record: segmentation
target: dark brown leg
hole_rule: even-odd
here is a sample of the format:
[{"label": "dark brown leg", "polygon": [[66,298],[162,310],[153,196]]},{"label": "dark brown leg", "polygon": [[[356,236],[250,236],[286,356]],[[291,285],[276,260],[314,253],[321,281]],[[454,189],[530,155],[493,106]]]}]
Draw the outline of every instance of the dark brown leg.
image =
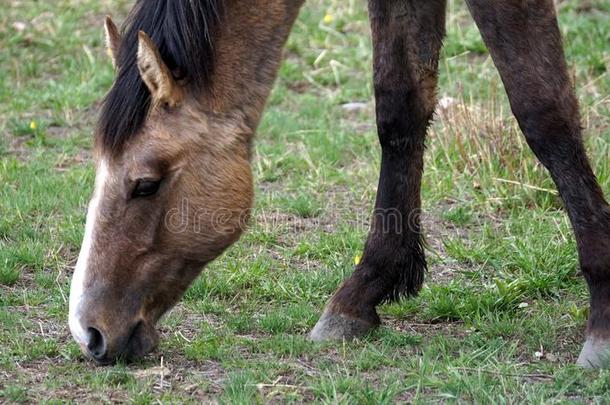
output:
[{"label": "dark brown leg", "polygon": [[509,97],[512,109],[531,148],[542,163],[550,172],[560,192],[575,233],[582,271],[589,286],[591,311],[587,331],[587,341],[578,361],[582,366],[608,366],[610,347],[610,209],[597,182],[589,163],[582,143],[578,104],[568,75],[555,12],[552,0],[505,0],[501,1],[479,0],[466,0],[500,73]]},{"label": "dark brown leg", "polygon": [[369,0],[369,9],[373,38],[374,62],[374,80],[378,133],[382,151],[381,170],[374,216],[362,259],[352,275],[335,294],[311,334],[313,340],[350,338],[361,336],[381,323],[374,307],[384,300],[396,300],[400,295],[416,295],[422,284],[426,266],[419,224],[420,192],[425,135],[434,110],[439,56],[445,26],[445,0],[416,1]]}]

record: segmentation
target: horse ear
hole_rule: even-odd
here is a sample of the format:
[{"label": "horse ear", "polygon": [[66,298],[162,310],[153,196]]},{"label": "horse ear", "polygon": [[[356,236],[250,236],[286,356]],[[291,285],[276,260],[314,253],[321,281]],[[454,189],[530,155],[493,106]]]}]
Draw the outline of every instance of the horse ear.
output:
[{"label": "horse ear", "polygon": [[107,51],[111,58],[114,66],[116,66],[116,60],[118,55],[118,51],[121,41],[121,36],[118,29],[112,20],[110,16],[106,16],[105,21],[104,28],[105,26],[105,32]]},{"label": "horse ear", "polygon": [[157,48],[149,36],[141,30],[138,35],[139,39],[137,57],[137,63],[141,78],[149,89],[155,103],[166,103],[174,107],[179,101],[179,89],[170,72],[163,60]]}]

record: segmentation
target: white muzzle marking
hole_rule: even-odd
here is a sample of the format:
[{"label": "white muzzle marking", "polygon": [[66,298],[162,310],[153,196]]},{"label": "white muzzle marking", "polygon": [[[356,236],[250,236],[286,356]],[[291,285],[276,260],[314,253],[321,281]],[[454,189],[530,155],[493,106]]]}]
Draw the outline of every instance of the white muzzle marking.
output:
[{"label": "white muzzle marking", "polygon": [[88,334],[86,328],[81,323],[80,319],[81,305],[85,295],[85,284],[95,231],[95,226],[99,216],[99,206],[108,177],[108,168],[106,162],[102,159],[97,172],[93,196],[89,204],[87,213],[85,231],[82,245],[72,278],[71,285],[69,303],[69,328],[75,340],[81,345],[86,345],[88,341]]}]

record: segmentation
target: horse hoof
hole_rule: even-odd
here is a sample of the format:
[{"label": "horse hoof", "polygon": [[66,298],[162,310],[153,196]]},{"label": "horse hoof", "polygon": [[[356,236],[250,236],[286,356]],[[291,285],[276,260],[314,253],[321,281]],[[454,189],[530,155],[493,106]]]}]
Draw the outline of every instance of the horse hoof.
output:
[{"label": "horse hoof", "polygon": [[601,340],[592,338],[588,338],[585,343],[577,361],[577,365],[586,368],[610,368],[610,341],[606,340]]},{"label": "horse hoof", "polygon": [[341,314],[330,313],[325,311],[314,327],[309,336],[311,340],[316,342],[338,340],[351,340],[365,335],[377,326],[378,324],[373,323]]}]

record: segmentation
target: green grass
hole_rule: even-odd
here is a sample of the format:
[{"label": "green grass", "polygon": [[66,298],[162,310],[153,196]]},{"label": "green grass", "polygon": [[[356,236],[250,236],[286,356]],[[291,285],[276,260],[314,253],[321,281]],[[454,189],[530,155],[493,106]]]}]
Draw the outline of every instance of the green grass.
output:
[{"label": "green grass", "polygon": [[[314,344],[305,339],[330,295],[351,270],[361,251],[374,198],[379,160],[372,103],[370,38],[364,1],[313,0],[304,7],[288,44],[286,58],[258,134],[253,163],[258,189],[254,224],[241,241],[203,272],[177,307],[161,322],[161,347],[141,362],[99,368],[82,358],[66,327],[69,281],[83,234],[85,209],[92,188],[91,141],[98,103],[114,77],[103,47],[102,20],[108,12],[121,21],[131,5],[130,1],[63,0],[54,2],[15,2],[0,10],[0,402],[83,401],[120,401],[137,403],[218,401],[223,403],[286,402],[361,403],[426,402],[609,402],[610,374],[606,371],[585,371],[573,365],[580,348],[587,316],[587,292],[579,272],[572,233],[550,178],[527,147],[511,114],[499,79],[485,47],[462,2],[449,1],[448,35],[443,53],[439,94],[449,106],[439,110],[429,136],[423,189],[430,272],[420,297],[379,308],[385,324],[365,339],[349,344]],[[602,187],[610,196],[610,83],[608,79],[610,24],[610,8],[604,0],[567,0],[557,3],[566,50],[581,105],[587,147]],[[366,103],[362,110],[348,113],[341,105],[350,102]],[[334,17],[330,25],[322,22],[327,12]]]}]

